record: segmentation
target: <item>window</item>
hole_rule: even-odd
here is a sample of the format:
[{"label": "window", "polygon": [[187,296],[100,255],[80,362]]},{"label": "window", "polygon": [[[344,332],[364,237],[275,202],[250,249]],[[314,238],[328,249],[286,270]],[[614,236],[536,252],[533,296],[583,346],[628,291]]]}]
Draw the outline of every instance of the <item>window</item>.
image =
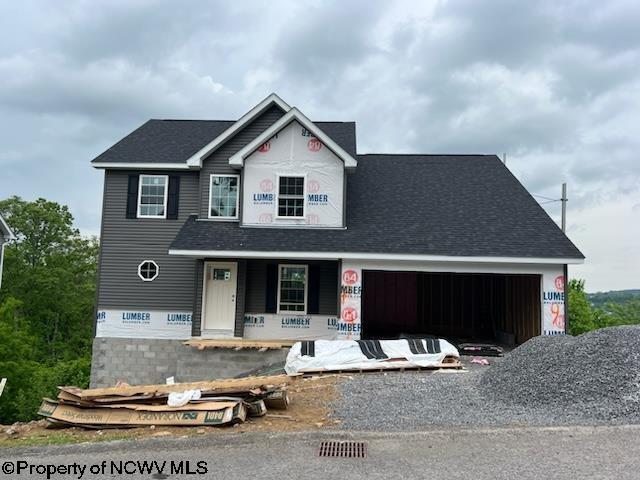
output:
[{"label": "window", "polygon": [[278,313],[298,313],[305,314],[307,309],[307,265],[279,265],[278,298]]},{"label": "window", "polygon": [[238,219],[239,175],[211,175],[210,180],[210,203],[209,218],[217,218]]},{"label": "window", "polygon": [[223,281],[227,281],[230,280],[231,276],[231,270],[227,268],[213,268],[212,277],[213,280]]},{"label": "window", "polygon": [[140,218],[166,218],[167,196],[168,176],[164,175],[140,175],[139,183],[138,204],[137,216]]},{"label": "window", "polygon": [[278,206],[277,217],[304,218],[304,177],[295,176],[279,176],[278,199]]},{"label": "window", "polygon": [[144,281],[153,281],[157,277],[159,273],[159,268],[155,261],[150,260],[146,260],[139,264],[138,269],[138,274],[140,278]]}]

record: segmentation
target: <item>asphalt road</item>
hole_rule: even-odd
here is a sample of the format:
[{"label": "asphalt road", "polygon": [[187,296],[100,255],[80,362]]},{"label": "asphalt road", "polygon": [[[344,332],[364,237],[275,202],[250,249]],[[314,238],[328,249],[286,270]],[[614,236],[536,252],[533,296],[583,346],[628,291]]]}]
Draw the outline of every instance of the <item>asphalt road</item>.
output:
[{"label": "asphalt road", "polygon": [[[612,427],[504,428],[498,429],[450,430],[410,433],[321,432],[278,434],[219,434],[179,439],[170,438],[74,445],[0,450],[0,478],[47,478],[45,466],[69,466],[69,474],[51,473],[50,479],[74,478],[93,479],[115,478],[222,479],[240,479],[333,478],[348,479],[431,478],[488,480],[503,479],[638,479],[640,475],[640,426]],[[318,448],[321,441],[338,439],[367,442],[368,454],[366,459],[318,458]],[[156,462],[159,466],[166,461],[164,472],[118,474],[110,472],[111,462],[132,473],[137,468],[136,461]],[[171,473],[171,460],[176,468],[182,462],[183,474]],[[11,465],[15,468],[19,461],[25,470],[19,473],[9,471]],[[187,460],[192,473],[187,474]],[[91,465],[97,473],[90,474]],[[98,471],[105,464],[104,473]],[[86,467],[83,474],[78,469]]]}]

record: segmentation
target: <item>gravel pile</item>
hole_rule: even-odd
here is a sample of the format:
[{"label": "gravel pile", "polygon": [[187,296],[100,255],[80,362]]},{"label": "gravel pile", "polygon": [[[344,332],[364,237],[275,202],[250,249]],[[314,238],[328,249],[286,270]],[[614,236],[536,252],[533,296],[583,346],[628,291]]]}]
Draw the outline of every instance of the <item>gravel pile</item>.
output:
[{"label": "gravel pile", "polygon": [[578,336],[535,337],[508,354],[501,363],[483,373],[480,383],[483,394],[498,401],[529,407],[540,407],[566,410],[583,415],[596,421],[623,418],[640,420],[640,326],[622,326],[601,329]]},{"label": "gravel pile", "polygon": [[354,374],[339,384],[340,397],[330,405],[334,417],[341,421],[339,428],[359,430],[373,430],[402,431],[444,427],[593,425],[598,424],[640,424],[640,326],[625,326],[604,329],[579,336],[536,337],[501,358],[490,358],[491,365],[487,367],[468,364],[470,359],[462,357],[469,372],[463,373],[389,372],[385,374]]}]

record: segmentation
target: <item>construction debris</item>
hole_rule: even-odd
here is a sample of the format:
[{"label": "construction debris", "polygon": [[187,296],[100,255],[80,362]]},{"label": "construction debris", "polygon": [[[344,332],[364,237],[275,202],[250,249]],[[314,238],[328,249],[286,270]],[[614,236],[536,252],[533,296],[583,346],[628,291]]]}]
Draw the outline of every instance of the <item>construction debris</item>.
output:
[{"label": "construction debris", "polygon": [[59,387],[58,400],[44,399],[38,414],[46,418],[50,423],[58,426],[71,425],[89,428],[118,428],[148,425],[183,426],[218,426],[244,422],[247,417],[260,417],[266,414],[268,408],[286,409],[290,401],[286,390],[288,385],[296,382],[296,376],[279,375],[268,377],[256,377],[165,385],[127,386],[83,390],[75,387]]},{"label": "construction debris", "polygon": [[481,343],[461,343],[456,346],[460,354],[460,355],[481,356],[490,356],[499,357],[504,355],[504,351],[502,347],[493,344]]},{"label": "construction debris", "polygon": [[285,371],[290,374],[299,373],[349,372],[393,370],[454,368],[462,368],[457,349],[446,340],[433,338],[423,339],[375,340],[338,340],[330,341],[322,340],[298,342],[290,349],[285,366]]}]

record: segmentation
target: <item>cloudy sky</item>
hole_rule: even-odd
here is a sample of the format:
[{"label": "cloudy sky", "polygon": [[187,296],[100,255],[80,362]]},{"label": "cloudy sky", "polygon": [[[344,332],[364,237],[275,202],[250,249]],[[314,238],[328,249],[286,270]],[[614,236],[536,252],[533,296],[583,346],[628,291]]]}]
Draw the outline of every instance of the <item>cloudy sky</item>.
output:
[{"label": "cloudy sky", "polygon": [[[0,21],[0,199],[14,194],[30,199],[41,196],[69,205],[81,230],[88,235],[99,232],[102,173],[89,168],[90,160],[149,118],[236,119],[273,90],[315,120],[357,120],[359,152],[506,153],[508,167],[541,202],[560,196],[561,182],[569,183],[568,234],[588,258],[584,266],[570,268],[571,275],[586,278],[589,291],[640,287],[640,31],[640,2],[634,1],[386,1],[292,1],[270,0],[252,2],[70,1],[2,2]],[[543,204],[552,217],[559,220],[559,202]]]}]

